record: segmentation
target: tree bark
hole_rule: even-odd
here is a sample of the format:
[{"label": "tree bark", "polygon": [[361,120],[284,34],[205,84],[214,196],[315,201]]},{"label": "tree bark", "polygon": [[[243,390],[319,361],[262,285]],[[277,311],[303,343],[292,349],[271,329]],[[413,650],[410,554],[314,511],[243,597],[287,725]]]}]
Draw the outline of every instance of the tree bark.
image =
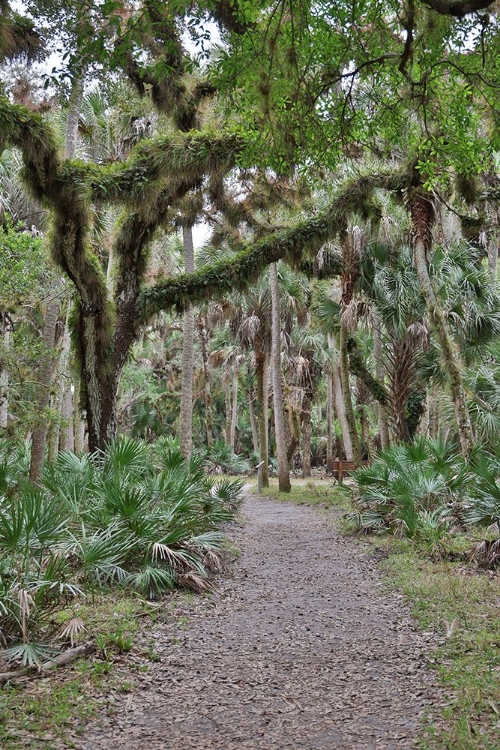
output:
[{"label": "tree bark", "polygon": [[272,325],[271,371],[273,387],[273,399],[276,445],[278,464],[278,486],[280,492],[291,492],[291,487],[287,454],[286,434],[284,416],[284,405],[281,372],[281,333],[278,276],[276,263],[271,263],[270,268],[270,280]]},{"label": "tree bark", "polygon": [[38,402],[39,420],[33,430],[29,478],[33,482],[39,482],[44,463],[47,438],[48,422],[46,412],[49,403],[53,372],[55,331],[60,308],[59,300],[55,299],[49,302],[45,316],[42,338],[43,351],[38,380],[39,392]]},{"label": "tree bark", "polygon": [[253,403],[254,401],[254,394],[252,388],[250,384],[248,391],[248,398],[249,418],[252,436],[253,451],[259,456],[259,439],[257,421],[255,415]]},{"label": "tree bark", "polygon": [[84,90],[85,76],[83,74],[73,80],[69,100],[69,106],[66,124],[65,156],[70,159],[74,158],[78,141],[78,130],[80,114],[82,103]]},{"label": "tree bark", "polygon": [[327,439],[326,446],[326,474],[330,476],[333,472],[333,462],[334,458],[333,453],[333,387],[332,372],[327,369],[326,376],[327,393],[326,408],[326,435]]},{"label": "tree bark", "polygon": [[269,487],[269,471],[268,466],[269,462],[268,449],[268,358],[265,352],[255,351],[257,383],[257,397],[258,417],[259,439],[259,450],[261,469],[262,487],[265,488]]},{"label": "tree bark", "polygon": [[80,401],[80,387],[79,378],[75,377],[75,388],[73,396],[74,409],[73,407],[74,423],[73,429],[74,431],[74,450],[77,455],[84,453],[85,431],[85,421],[81,418]]},{"label": "tree bark", "polygon": [[[383,350],[380,326],[380,321],[378,315],[374,312],[374,323],[373,330],[374,348],[375,374],[378,381],[383,385],[384,381],[385,371],[382,354]],[[389,417],[387,407],[378,402],[378,417],[379,423],[380,445],[382,450],[386,449],[390,446],[389,427]]]},{"label": "tree bark", "polygon": [[238,386],[239,364],[237,356],[233,362],[232,371],[232,399],[231,416],[229,440],[229,444],[233,452],[235,452],[236,444],[236,434],[238,411]]},{"label": "tree bark", "polygon": [[224,437],[226,445],[230,444],[232,410],[231,387],[231,379],[229,370],[225,368],[223,379],[223,383],[225,399],[225,422]]},{"label": "tree bark", "polygon": [[204,315],[200,315],[198,319],[198,328],[201,346],[203,372],[204,376],[204,389],[205,411],[205,423],[207,446],[210,448],[213,444],[212,409],[211,386],[209,365],[208,362],[208,334],[206,324],[206,319]]},{"label": "tree bark", "polygon": [[309,478],[311,475],[311,419],[312,399],[311,394],[306,389],[302,404],[302,425],[303,443],[302,466],[302,478]]},{"label": "tree bark", "polygon": [[409,204],[414,236],[413,246],[415,266],[421,289],[429,316],[438,338],[444,363],[448,374],[455,411],[456,423],[462,455],[467,459],[474,444],[474,437],[463,384],[461,360],[460,354],[452,339],[444,314],[434,289],[429,275],[427,261],[427,254],[430,250],[432,242],[431,231],[434,213],[431,196],[423,191],[417,189],[412,192]]},{"label": "tree bark", "polygon": [[355,416],[350,387],[349,374],[349,368],[347,344],[348,334],[345,323],[341,319],[339,343],[340,357],[340,374],[341,390],[343,397],[346,421],[352,448],[352,459],[356,466],[361,466],[362,460],[361,448],[358,433],[357,433]]},{"label": "tree bark", "polygon": [[[180,449],[185,458],[190,458],[192,451],[192,445],[193,395],[194,342],[194,307],[190,305],[184,311],[182,361],[180,417]],[[192,226],[183,226],[184,267],[187,273],[194,273],[194,254]]]},{"label": "tree bark", "polygon": [[69,451],[74,452],[75,448],[74,439],[74,425],[73,402],[73,395],[71,391],[71,384],[68,382],[66,386],[62,407],[63,426],[60,435],[59,447],[61,451]]},{"label": "tree bark", "polygon": [[[49,432],[48,458],[51,463],[56,459],[59,449],[60,437],[63,431],[61,427],[61,420],[64,418],[63,407],[66,390],[70,387],[69,380],[70,350],[69,309],[68,309],[65,320],[61,351],[57,376],[57,389],[53,406],[55,413],[60,417],[52,422]],[[61,448],[62,451],[67,448]]]}]

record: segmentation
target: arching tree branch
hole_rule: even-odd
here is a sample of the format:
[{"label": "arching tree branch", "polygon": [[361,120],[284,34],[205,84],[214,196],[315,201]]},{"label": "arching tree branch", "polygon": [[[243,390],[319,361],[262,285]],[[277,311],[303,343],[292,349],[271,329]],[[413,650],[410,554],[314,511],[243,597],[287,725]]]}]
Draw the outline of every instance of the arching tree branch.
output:
[{"label": "arching tree branch", "polygon": [[345,229],[349,214],[362,210],[371,199],[374,190],[379,189],[394,191],[402,190],[407,184],[407,176],[403,173],[395,172],[364,176],[346,183],[328,209],[292,227],[266,237],[246,247],[230,260],[226,259],[204,267],[192,274],[184,274],[164,281],[141,292],[138,301],[138,320],[142,323],[161,310],[173,308],[181,310],[189,304],[208,299],[219,298],[237,289],[243,289],[256,280],[266,266],[281,259],[285,259],[296,265],[300,265],[304,257],[317,252],[323,244]]}]

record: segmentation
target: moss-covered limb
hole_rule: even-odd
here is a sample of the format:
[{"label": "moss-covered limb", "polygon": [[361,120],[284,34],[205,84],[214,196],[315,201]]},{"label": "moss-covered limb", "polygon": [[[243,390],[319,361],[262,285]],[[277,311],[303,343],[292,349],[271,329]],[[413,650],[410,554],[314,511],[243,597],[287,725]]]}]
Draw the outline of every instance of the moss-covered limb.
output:
[{"label": "moss-covered limb", "polygon": [[350,338],[347,343],[349,367],[349,371],[363,382],[371,395],[379,403],[386,406],[389,402],[387,391],[383,384],[372,375],[367,368],[359,351],[356,342],[354,338]]},{"label": "moss-covered limb", "polygon": [[140,324],[137,318],[137,299],[147,266],[148,252],[148,245],[157,227],[165,221],[174,204],[199,186],[200,181],[196,179],[190,180],[182,180],[174,181],[157,197],[156,201],[140,206],[133,212],[125,211],[112,250],[115,262],[116,285],[114,294],[116,317],[114,364],[118,369],[122,368]]},{"label": "moss-covered limb", "polygon": [[210,3],[209,7],[209,11],[220,25],[224,29],[236,34],[240,35],[250,30],[256,26],[253,20],[245,18],[245,13],[239,5],[238,0],[216,0]]},{"label": "moss-covered limb", "polygon": [[422,0],[423,4],[441,15],[456,17],[461,18],[467,15],[486,9],[492,4],[492,0]]},{"label": "moss-covered limb", "polygon": [[204,267],[192,274],[184,274],[160,283],[153,287],[142,291],[139,302],[139,315],[144,322],[159,311],[173,307],[183,309],[191,303],[225,295],[237,289],[244,289],[258,278],[263,269],[271,263],[284,258],[290,261],[298,260],[304,250],[321,241],[326,231],[325,218],[314,221],[316,232],[312,232],[312,222],[305,222],[291,230],[285,231],[255,243],[237,254],[230,261],[226,259]]},{"label": "moss-covered limb", "polygon": [[40,54],[41,46],[41,37],[35,29],[33,21],[16,13],[11,13],[6,3],[6,7],[1,8],[0,21],[0,62],[7,60],[14,60],[17,58],[25,58],[29,61],[33,60]]},{"label": "moss-covered limb", "polygon": [[125,162],[104,166],[74,162],[68,165],[66,172],[68,179],[78,178],[88,182],[93,200],[102,202],[113,201],[135,204],[139,201],[149,200],[163,190],[167,178],[201,178],[206,174],[216,169],[226,170],[233,166],[236,155],[242,146],[241,138],[229,133],[216,133],[212,131],[201,131],[183,135],[179,134],[162,136],[144,142],[137,147]]},{"label": "moss-covered limb", "polygon": [[171,308],[181,310],[191,303],[223,296],[237,289],[244,289],[258,278],[263,269],[271,263],[284,259],[298,266],[307,253],[317,253],[322,245],[345,228],[348,215],[358,210],[360,204],[369,199],[375,189],[400,190],[406,185],[406,178],[399,173],[383,173],[361,177],[345,184],[328,209],[294,226],[257,241],[236,254],[231,260],[223,260],[202,268],[193,274],[185,274],[169,279],[142,291],[138,303],[139,322],[145,322],[159,311]]},{"label": "moss-covered limb", "polygon": [[25,178],[36,198],[41,201],[51,195],[55,194],[56,180],[60,163],[57,144],[51,129],[45,121],[38,115],[21,106],[12,104],[6,97],[0,97],[0,151],[8,145],[15,146],[21,149],[23,157]]}]

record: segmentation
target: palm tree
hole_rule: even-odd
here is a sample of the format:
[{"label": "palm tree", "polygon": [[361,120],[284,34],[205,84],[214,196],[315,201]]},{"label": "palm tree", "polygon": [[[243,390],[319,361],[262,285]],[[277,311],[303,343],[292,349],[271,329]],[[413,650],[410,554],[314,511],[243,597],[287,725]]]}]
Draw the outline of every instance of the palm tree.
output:
[{"label": "palm tree", "polygon": [[[179,421],[180,449],[185,458],[190,458],[192,452],[193,388],[194,348],[194,334],[195,326],[194,307],[190,304],[184,310],[183,325],[182,367],[181,382],[181,399]],[[182,225],[184,256],[184,268],[187,273],[193,273],[195,268],[192,223]]]},{"label": "palm tree", "polygon": [[281,335],[280,302],[277,265],[273,262],[269,269],[269,278],[271,297],[271,327],[272,339],[271,362],[271,371],[273,387],[273,395],[274,417],[277,456],[278,462],[278,487],[280,492],[290,492],[291,490],[284,418],[284,407],[282,383],[281,358]]},{"label": "palm tree", "polygon": [[417,184],[410,193],[408,199],[408,209],[412,220],[414,261],[417,275],[429,318],[438,338],[442,357],[447,372],[454,405],[457,430],[462,454],[465,458],[469,456],[475,441],[466,399],[463,378],[463,367],[461,354],[452,337],[449,326],[429,273],[428,262],[432,247],[432,227],[435,215],[433,196]]}]

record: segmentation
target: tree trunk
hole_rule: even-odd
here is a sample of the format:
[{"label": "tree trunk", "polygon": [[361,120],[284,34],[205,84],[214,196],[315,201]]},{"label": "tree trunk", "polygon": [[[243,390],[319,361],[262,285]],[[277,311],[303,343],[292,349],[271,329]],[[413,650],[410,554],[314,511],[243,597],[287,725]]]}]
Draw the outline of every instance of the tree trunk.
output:
[{"label": "tree trunk", "polygon": [[73,395],[71,391],[71,386],[68,382],[64,395],[62,410],[63,423],[60,438],[59,445],[61,451],[69,451],[74,452],[74,426],[73,403]]},{"label": "tree trunk", "polygon": [[74,432],[74,451],[78,456],[84,452],[85,430],[85,423],[81,417],[80,400],[80,385],[78,376],[75,380],[75,387],[73,395],[73,406],[74,424],[73,428]]},{"label": "tree trunk", "polygon": [[410,199],[409,206],[413,228],[413,245],[415,266],[421,289],[429,316],[438,338],[444,363],[448,374],[452,396],[454,402],[456,422],[462,455],[467,459],[474,444],[474,437],[463,384],[460,354],[452,339],[445,316],[433,287],[428,271],[427,254],[430,250],[432,241],[431,231],[434,213],[431,197],[428,193],[415,189]]},{"label": "tree trunk", "polygon": [[225,398],[225,423],[224,438],[226,445],[230,444],[232,410],[231,387],[231,380],[229,371],[225,370],[223,378],[223,382]]},{"label": "tree trunk", "polygon": [[49,302],[45,317],[42,335],[43,351],[38,380],[39,388],[38,404],[39,420],[33,430],[29,478],[33,482],[39,481],[45,458],[48,423],[46,412],[49,403],[53,372],[55,331],[60,308],[59,300],[55,299]]},{"label": "tree trunk", "polygon": [[235,358],[232,369],[232,400],[231,417],[229,441],[232,451],[235,452],[236,446],[236,434],[238,411],[238,385],[239,365],[238,358]]},{"label": "tree trunk", "polygon": [[333,462],[334,458],[333,453],[333,391],[332,372],[327,369],[326,376],[327,391],[326,412],[326,431],[327,435],[326,452],[326,474],[330,476],[333,472]]},{"label": "tree trunk", "polygon": [[257,351],[255,352],[257,383],[257,397],[258,417],[259,439],[259,450],[261,469],[262,487],[265,488],[269,487],[269,471],[268,466],[269,462],[268,449],[268,358],[266,353]]},{"label": "tree trunk", "polygon": [[[353,461],[353,453],[351,437],[348,423],[346,415],[345,400],[341,380],[340,367],[337,361],[333,364],[331,374],[333,389],[333,399],[340,424],[342,435],[342,439],[346,460]],[[331,333],[328,338],[330,350],[335,348],[335,341]]]},{"label": "tree trunk", "polygon": [[255,415],[253,403],[254,401],[254,395],[251,385],[248,391],[248,398],[249,418],[252,436],[253,449],[256,454],[259,455],[259,439],[257,421]]},{"label": "tree trunk", "polygon": [[312,401],[311,394],[306,390],[302,404],[302,425],[303,443],[302,466],[302,478],[309,478],[311,475],[311,415]]},{"label": "tree trunk", "polygon": [[200,315],[198,319],[198,328],[201,346],[203,372],[204,376],[204,389],[205,411],[205,423],[207,446],[210,448],[213,444],[212,414],[211,415],[212,406],[210,372],[208,362],[208,335],[205,316]]},{"label": "tree trunk", "polygon": [[[374,324],[373,328],[374,348],[375,374],[378,381],[383,385],[384,383],[385,370],[382,355],[383,350],[380,326],[380,321],[378,315],[374,312]],[[380,441],[380,446],[383,451],[390,446],[389,427],[389,417],[387,407],[379,403],[378,406],[378,414]]]},{"label": "tree trunk", "polygon": [[355,416],[350,387],[349,374],[349,368],[347,344],[348,334],[345,323],[341,320],[340,329],[339,347],[340,353],[340,380],[345,412],[345,417],[352,448],[352,459],[356,466],[361,466],[362,461],[361,448],[358,433],[357,433]]},{"label": "tree trunk", "polygon": [[74,79],[72,85],[69,100],[69,106],[66,124],[65,156],[70,159],[74,158],[78,141],[78,130],[81,107],[83,98],[85,77],[83,73],[79,77]]},{"label": "tree trunk", "polygon": [[8,317],[5,312],[0,312],[0,329],[2,350],[1,354],[0,377],[0,428],[7,431],[8,423],[9,391],[9,379],[8,356],[10,345],[10,329]]},{"label": "tree trunk", "polygon": [[[61,421],[64,417],[63,410],[63,405],[66,392],[70,385],[69,371],[70,359],[70,343],[71,345],[69,326],[69,307],[68,309],[65,321],[61,352],[59,360],[59,365],[57,377],[57,388],[53,408],[58,417],[51,425],[49,432],[48,460],[52,463],[56,458],[59,450],[60,436],[64,428],[61,428]],[[64,446],[61,450],[65,450]]]},{"label": "tree trunk", "polygon": [[278,465],[278,486],[280,492],[290,492],[291,488],[287,455],[287,448],[284,415],[284,405],[281,372],[281,337],[280,314],[278,279],[276,263],[271,263],[270,268],[270,282],[272,326],[271,372],[273,387],[273,399],[276,446]]},{"label": "tree trunk", "polygon": [[[181,385],[180,420],[180,449],[185,458],[190,458],[192,452],[193,392],[194,344],[194,307],[190,304],[184,311]],[[187,273],[194,273],[194,254],[192,226],[183,226],[184,267]]]}]

